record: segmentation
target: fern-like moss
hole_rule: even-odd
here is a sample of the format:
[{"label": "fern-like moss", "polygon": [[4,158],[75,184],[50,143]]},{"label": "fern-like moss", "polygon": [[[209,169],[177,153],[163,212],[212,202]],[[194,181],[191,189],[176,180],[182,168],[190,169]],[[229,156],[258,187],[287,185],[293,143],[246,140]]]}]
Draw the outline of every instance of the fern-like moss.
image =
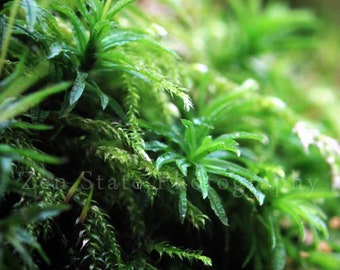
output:
[{"label": "fern-like moss", "polygon": [[319,21],[310,11],[291,9],[284,3],[258,0],[194,1],[73,0],[63,3],[59,1],[14,0],[0,6],[0,269],[240,269],[259,269],[310,268],[337,269],[339,249],[335,239],[336,231],[327,226],[327,217],[340,215],[337,208],[339,177],[339,143],[329,135],[338,133],[333,111],[317,105],[310,99],[305,77],[317,87],[324,82],[311,66],[315,64],[310,54],[316,45],[314,32],[318,31]]}]

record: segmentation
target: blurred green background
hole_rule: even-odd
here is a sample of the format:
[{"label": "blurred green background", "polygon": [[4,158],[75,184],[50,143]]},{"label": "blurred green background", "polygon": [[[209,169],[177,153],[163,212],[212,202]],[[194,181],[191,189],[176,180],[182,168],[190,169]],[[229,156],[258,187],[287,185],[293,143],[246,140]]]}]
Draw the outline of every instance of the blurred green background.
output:
[{"label": "blurred green background", "polygon": [[323,1],[317,0],[292,0],[288,2],[291,2],[294,6],[303,7],[311,7],[317,14],[321,15],[321,16],[338,23],[340,22],[340,1],[338,0],[321,0]]}]

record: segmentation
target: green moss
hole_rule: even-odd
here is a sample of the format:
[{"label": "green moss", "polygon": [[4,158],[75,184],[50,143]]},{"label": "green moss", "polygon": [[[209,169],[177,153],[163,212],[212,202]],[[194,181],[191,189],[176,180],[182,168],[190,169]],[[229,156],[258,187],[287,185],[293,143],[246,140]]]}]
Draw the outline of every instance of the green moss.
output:
[{"label": "green moss", "polygon": [[[337,208],[340,168],[340,144],[330,136],[338,137],[339,126],[335,121],[336,105],[325,108],[318,105],[316,100],[336,96],[328,79],[337,63],[311,56],[329,45],[333,49],[333,39],[322,43],[318,37],[325,30],[320,19],[305,9],[292,10],[285,3],[270,1],[266,4],[259,0],[199,1],[121,1],[79,0],[67,2],[26,0],[9,2],[0,9],[0,43],[1,47],[0,86],[0,269],[240,269],[303,269],[320,268],[335,269],[339,262],[339,251],[335,229],[328,229],[328,219],[340,214]],[[318,72],[318,63],[324,63],[328,71]],[[326,84],[328,91],[318,93],[315,89]]]}]

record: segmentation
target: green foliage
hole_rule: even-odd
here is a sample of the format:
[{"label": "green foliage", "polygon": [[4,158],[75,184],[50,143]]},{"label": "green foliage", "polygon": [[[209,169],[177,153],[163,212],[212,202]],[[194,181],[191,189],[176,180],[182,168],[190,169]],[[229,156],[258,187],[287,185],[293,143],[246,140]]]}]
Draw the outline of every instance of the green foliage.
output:
[{"label": "green foliage", "polygon": [[[308,10],[293,10],[279,1],[242,0],[214,1],[207,0],[171,1],[91,0],[57,1],[14,0],[0,6],[0,269],[259,269],[337,269],[340,251],[334,230],[328,227],[327,220],[340,215],[337,205],[340,174],[340,145],[332,136],[337,137],[339,128],[321,107],[314,113],[315,105],[309,99],[305,80],[312,80],[315,85],[323,83],[318,72],[311,73],[309,67],[316,64],[310,56],[317,44],[315,33],[320,27],[318,19]],[[312,116],[319,113],[325,115],[323,119]]]},{"label": "green foliage", "polygon": [[33,269],[34,265],[30,253],[31,252],[29,248],[33,248],[37,250],[42,258],[48,263],[50,263],[48,258],[35,238],[26,230],[23,228],[28,224],[47,219],[55,216],[67,208],[63,205],[55,205],[51,206],[47,205],[34,205],[26,208],[22,208],[17,212],[4,219],[2,219],[0,223],[1,239],[1,243],[0,251],[2,256],[0,264],[3,269],[18,268],[19,265],[14,258],[12,252],[9,248],[8,245],[12,246],[24,263],[29,269]]},{"label": "green foliage", "polygon": [[[209,201],[214,212],[220,219],[223,224],[227,225],[227,218],[219,196],[209,184],[209,175],[214,174],[225,178],[225,181],[232,180],[247,188],[249,192],[253,194],[261,205],[265,196],[258,190],[254,186],[251,182],[241,175],[246,175],[252,181],[256,181],[260,183],[265,184],[264,180],[247,170],[232,163],[222,161],[230,152],[240,156],[241,151],[237,148],[238,144],[234,139],[260,139],[261,137],[254,134],[244,132],[240,132],[233,134],[224,134],[214,139],[209,134],[212,126],[197,119],[193,121],[182,119],[181,121],[184,126],[182,133],[176,125],[172,130],[167,130],[167,126],[152,126],[144,125],[155,133],[163,135],[175,145],[173,147],[162,144],[160,141],[153,141],[148,144],[147,149],[153,151],[163,150],[166,152],[159,156],[156,161],[156,167],[159,171],[164,164],[175,163],[182,174],[188,178],[187,185],[191,185],[191,188],[198,186],[202,194],[203,199],[209,197]],[[182,194],[180,200],[180,216],[182,220],[185,215],[185,205],[183,205],[183,199],[184,195]],[[188,173],[188,168],[193,168],[193,173]],[[182,187],[180,193],[183,193],[186,188]],[[211,115],[207,115],[208,120]],[[219,177],[219,182],[223,179]],[[197,181],[192,181],[193,178]]]},{"label": "green foliage", "polygon": [[199,252],[193,252],[189,250],[183,250],[176,247],[174,247],[168,244],[169,243],[149,243],[147,246],[148,253],[154,250],[158,252],[161,257],[162,257],[163,253],[171,257],[179,257],[180,259],[184,259],[184,258],[192,262],[193,260],[197,260],[202,261],[204,265],[208,266],[212,266],[212,264],[211,259],[205,256],[201,255],[201,253]]},{"label": "green foliage", "polygon": [[[1,241],[0,250],[1,257],[0,262],[1,269],[19,268],[19,264],[15,258],[12,249],[17,253],[22,261],[29,269],[33,269],[35,265],[31,257],[32,249],[37,251],[46,263],[50,263],[48,258],[37,240],[25,227],[32,223],[48,219],[57,215],[68,208],[64,205],[36,203],[28,207],[22,207],[6,217],[0,220],[0,237]],[[13,128],[44,130],[47,126],[31,124],[14,120],[13,118],[18,117],[32,107],[40,103],[49,96],[64,90],[69,85],[66,83],[57,84],[24,96],[20,96],[32,84],[37,80],[37,76],[34,71],[28,75],[22,75],[22,67],[1,81],[2,92],[0,96],[1,104],[0,113],[1,135],[6,132],[6,129]],[[63,161],[58,158],[40,152],[32,148],[24,148],[12,145],[8,143],[0,143],[0,166],[1,170],[0,179],[0,199],[3,201],[6,194],[15,192],[20,193],[23,199],[25,194],[22,193],[20,184],[16,183],[12,183],[14,162],[26,164],[27,167],[35,167],[34,162],[39,162],[59,164]]]}]

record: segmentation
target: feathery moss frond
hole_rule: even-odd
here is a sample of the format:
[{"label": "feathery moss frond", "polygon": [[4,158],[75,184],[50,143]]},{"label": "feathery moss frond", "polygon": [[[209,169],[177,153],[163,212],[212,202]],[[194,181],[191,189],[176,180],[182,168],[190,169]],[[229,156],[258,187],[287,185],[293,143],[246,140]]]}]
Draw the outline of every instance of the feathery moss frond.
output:
[{"label": "feathery moss frond", "polygon": [[148,243],[147,248],[148,252],[150,252],[154,250],[158,252],[161,257],[165,254],[171,257],[171,258],[176,257],[180,259],[186,258],[190,263],[194,260],[196,260],[201,261],[204,265],[208,266],[212,266],[212,262],[211,259],[205,256],[200,252],[196,252],[189,250],[184,250],[177,247],[171,245],[165,242],[150,242],[152,243]]}]

